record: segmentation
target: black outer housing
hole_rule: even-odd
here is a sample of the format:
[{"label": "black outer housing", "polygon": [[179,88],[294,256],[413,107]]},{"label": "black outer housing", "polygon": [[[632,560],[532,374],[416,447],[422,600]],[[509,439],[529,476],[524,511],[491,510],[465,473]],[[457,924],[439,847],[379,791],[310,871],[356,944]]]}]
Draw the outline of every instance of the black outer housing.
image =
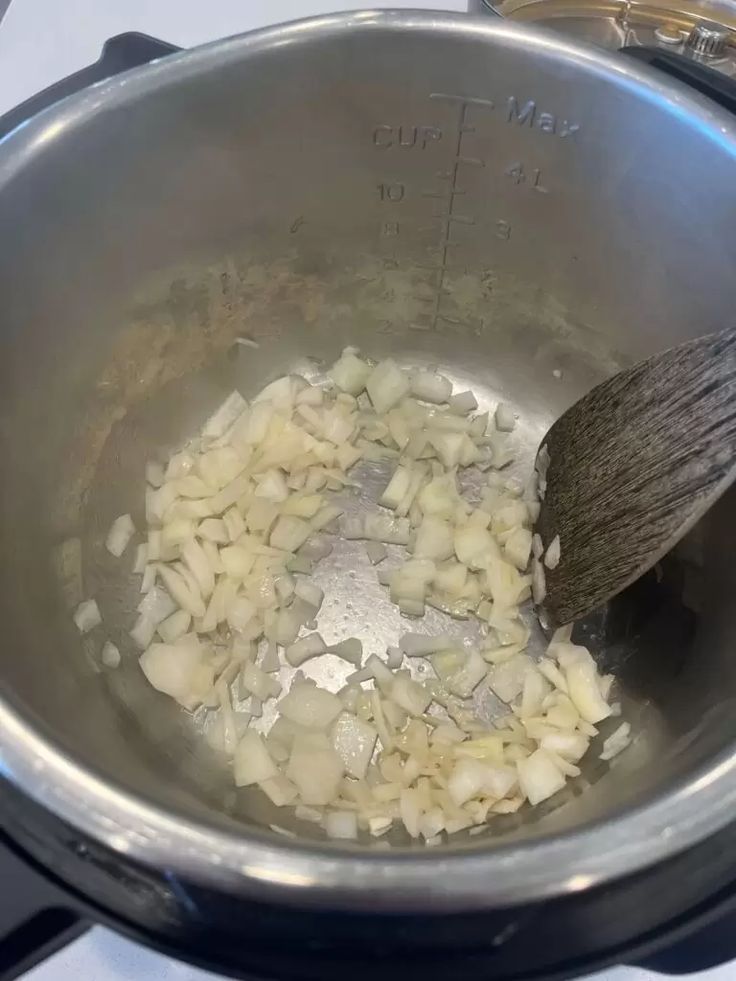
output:
[{"label": "black outer housing", "polygon": [[[52,894],[52,906],[88,922],[102,923],[167,954],[237,978],[282,981],[344,981],[347,972],[352,981],[405,981],[409,978],[438,981],[492,978],[496,981],[559,981],[620,962],[679,972],[705,968],[736,956],[733,925],[736,912],[736,824],[676,858],[624,879],[557,899],[479,913],[403,915],[359,914],[270,905],[199,885],[161,869],[146,868],[85,838],[7,784],[0,787],[0,824],[13,848],[34,875],[40,872]],[[12,965],[0,961],[2,981],[17,975]],[[30,966],[27,951],[23,966]]]},{"label": "black outer housing", "polygon": [[[493,978],[497,981],[550,981],[577,976],[612,964],[628,963],[671,974],[693,973],[736,958],[736,824],[669,861],[620,880],[557,899],[485,912],[435,916],[360,914],[273,906],[190,883],[163,869],[148,869],[89,840],[20,794],[9,781],[0,780],[0,863],[4,887],[0,892],[0,981],[10,981],[76,937],[93,922],[102,923],[167,954],[237,978],[320,981],[350,976],[352,981],[389,981]],[[80,89],[179,50],[173,45],[134,32],[110,38],[97,62],[39,93],[0,118],[0,139],[34,114]],[[657,48],[627,47],[621,51],[687,83],[732,111],[736,111],[736,83],[696,62]]]}]

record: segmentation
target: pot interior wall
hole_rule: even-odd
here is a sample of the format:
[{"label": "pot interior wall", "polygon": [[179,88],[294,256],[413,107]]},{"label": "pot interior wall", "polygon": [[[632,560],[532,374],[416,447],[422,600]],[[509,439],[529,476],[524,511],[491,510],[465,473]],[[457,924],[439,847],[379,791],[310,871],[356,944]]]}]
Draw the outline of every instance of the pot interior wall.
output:
[{"label": "pot interior wall", "polygon": [[[128,636],[138,596],[129,554],[117,565],[103,548],[112,518],[130,509],[141,528],[144,462],[185,440],[234,384],[247,396],[285,370],[314,373],[350,342],[377,358],[389,352],[409,363],[435,363],[493,404],[501,396],[520,413],[518,472],[528,471],[537,442],[554,417],[595,382],[638,356],[723,325],[735,299],[733,208],[724,207],[724,189],[732,185],[733,150],[664,97],[597,65],[593,56],[558,57],[552,47],[498,34],[494,44],[470,31],[449,36],[425,26],[410,34],[371,27],[367,15],[361,28],[295,32],[286,44],[234,40],[214,63],[194,53],[174,71],[165,63],[93,91],[10,138],[0,150],[0,324],[2,328],[2,566],[0,573],[3,693],[69,754],[107,778],[178,813],[218,825],[286,823],[253,792],[234,790],[224,762],[202,737],[201,725],[147,686]],[[483,847],[498,834],[539,835],[600,818],[663,793],[730,746],[736,734],[731,626],[733,495],[728,496],[653,575],[581,629],[603,664],[620,674],[625,712],[637,734],[636,744],[612,766],[593,759],[588,771],[542,813],[506,818],[466,846]],[[376,651],[401,625],[357,552],[337,552],[320,573],[339,601],[326,620],[330,640],[348,627]],[[82,642],[70,621],[69,606],[94,593],[107,626]],[[118,671],[101,670],[98,652],[109,635],[125,655]],[[234,344],[239,335],[257,340],[258,349]]]}]

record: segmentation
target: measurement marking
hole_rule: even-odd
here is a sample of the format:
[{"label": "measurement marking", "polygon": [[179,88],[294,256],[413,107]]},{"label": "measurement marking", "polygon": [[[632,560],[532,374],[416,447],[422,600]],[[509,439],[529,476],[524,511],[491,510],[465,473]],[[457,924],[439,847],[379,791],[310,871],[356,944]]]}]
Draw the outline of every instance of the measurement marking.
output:
[{"label": "measurement marking", "polygon": [[421,192],[421,196],[441,200],[448,200],[457,195],[464,195],[468,192],[463,189],[454,189],[447,192],[437,192],[425,191]]},{"label": "measurement marking", "polygon": [[448,93],[430,93],[430,99],[457,102],[474,105],[484,106],[493,109],[495,106],[492,100]]},{"label": "measurement marking", "polygon": [[[436,328],[445,287],[445,280],[449,250],[457,244],[450,240],[450,228],[454,217],[455,193],[450,193],[447,217],[444,223],[444,232],[440,241],[442,270],[437,283],[437,288],[432,315],[432,328]],[[455,152],[455,163],[449,176],[451,183],[450,191],[453,192],[457,189],[458,169],[460,162],[464,131],[467,121],[468,100],[462,99],[459,107],[458,130]],[[442,98],[441,94],[435,95]]]},{"label": "measurement marking", "polygon": [[474,133],[477,131],[476,130],[475,126],[471,125],[465,125],[460,129],[464,133]]},{"label": "measurement marking", "polygon": [[454,318],[440,312],[437,318],[441,319],[454,326],[468,326],[467,322],[464,321],[457,318]]},{"label": "measurement marking", "polygon": [[482,168],[486,165],[483,160],[479,158],[462,156],[458,155],[456,159],[458,164]]},{"label": "measurement marking", "polygon": [[475,219],[470,216],[460,214],[456,214],[449,212],[446,219],[450,222],[454,222],[467,225],[475,225]]}]

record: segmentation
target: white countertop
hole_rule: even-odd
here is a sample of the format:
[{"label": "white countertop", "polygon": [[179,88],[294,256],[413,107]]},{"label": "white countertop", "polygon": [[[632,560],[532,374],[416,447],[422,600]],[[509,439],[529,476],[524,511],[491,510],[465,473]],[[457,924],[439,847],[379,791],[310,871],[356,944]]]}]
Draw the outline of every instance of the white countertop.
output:
[{"label": "white countertop", "polygon": [[[351,2],[347,0],[13,0],[0,24],[0,114],[59,79],[97,60],[105,40],[124,31],[139,31],[184,47],[188,47],[262,26],[317,14],[364,7],[422,8],[463,11],[468,7],[465,0],[393,0],[389,3]],[[153,953],[98,926],[25,976],[25,981],[206,981],[214,981],[215,976]],[[654,981],[662,976],[634,968],[616,968],[591,977],[588,981]],[[736,963],[689,977],[691,981],[736,981]]]}]

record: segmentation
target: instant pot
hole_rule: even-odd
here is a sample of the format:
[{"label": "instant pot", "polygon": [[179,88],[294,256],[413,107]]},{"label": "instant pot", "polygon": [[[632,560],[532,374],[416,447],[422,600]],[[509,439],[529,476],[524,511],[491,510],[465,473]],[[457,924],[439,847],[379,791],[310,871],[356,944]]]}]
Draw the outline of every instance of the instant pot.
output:
[{"label": "instant pot", "polygon": [[[595,763],[548,809],[424,851],[398,838],[388,848],[277,834],[262,801],[231,787],[190,720],[146,686],[132,651],[114,673],[102,670],[95,638],[79,640],[68,613],[82,593],[96,592],[104,617],[126,624],[100,551],[101,534],[138,486],[147,454],[182,439],[237,371],[257,386],[301,357],[328,358],[345,344],[461,365],[469,378],[521,397],[529,445],[563,409],[601,377],[656,349],[728,324],[736,295],[736,123],[728,111],[729,79],[698,73],[697,91],[658,68],[515,23],[431,13],[365,11],[298,22],[178,53],[135,35],[111,43],[99,64],[4,117],[0,149],[1,537],[0,608],[4,630],[0,700],[1,821],[7,844],[41,871],[73,914],[101,920],[177,956],[238,976],[285,978],[447,976],[566,978],[612,962],[672,964],[658,951],[700,931],[712,960],[736,954],[722,946],[736,894],[733,811],[736,804],[736,662],[731,654],[735,494],[727,494],[696,528],[662,581],[641,583],[598,622],[596,655],[617,673],[637,740],[612,766]],[[232,354],[243,331],[254,342],[243,365]],[[41,112],[42,104],[83,89]]]}]

